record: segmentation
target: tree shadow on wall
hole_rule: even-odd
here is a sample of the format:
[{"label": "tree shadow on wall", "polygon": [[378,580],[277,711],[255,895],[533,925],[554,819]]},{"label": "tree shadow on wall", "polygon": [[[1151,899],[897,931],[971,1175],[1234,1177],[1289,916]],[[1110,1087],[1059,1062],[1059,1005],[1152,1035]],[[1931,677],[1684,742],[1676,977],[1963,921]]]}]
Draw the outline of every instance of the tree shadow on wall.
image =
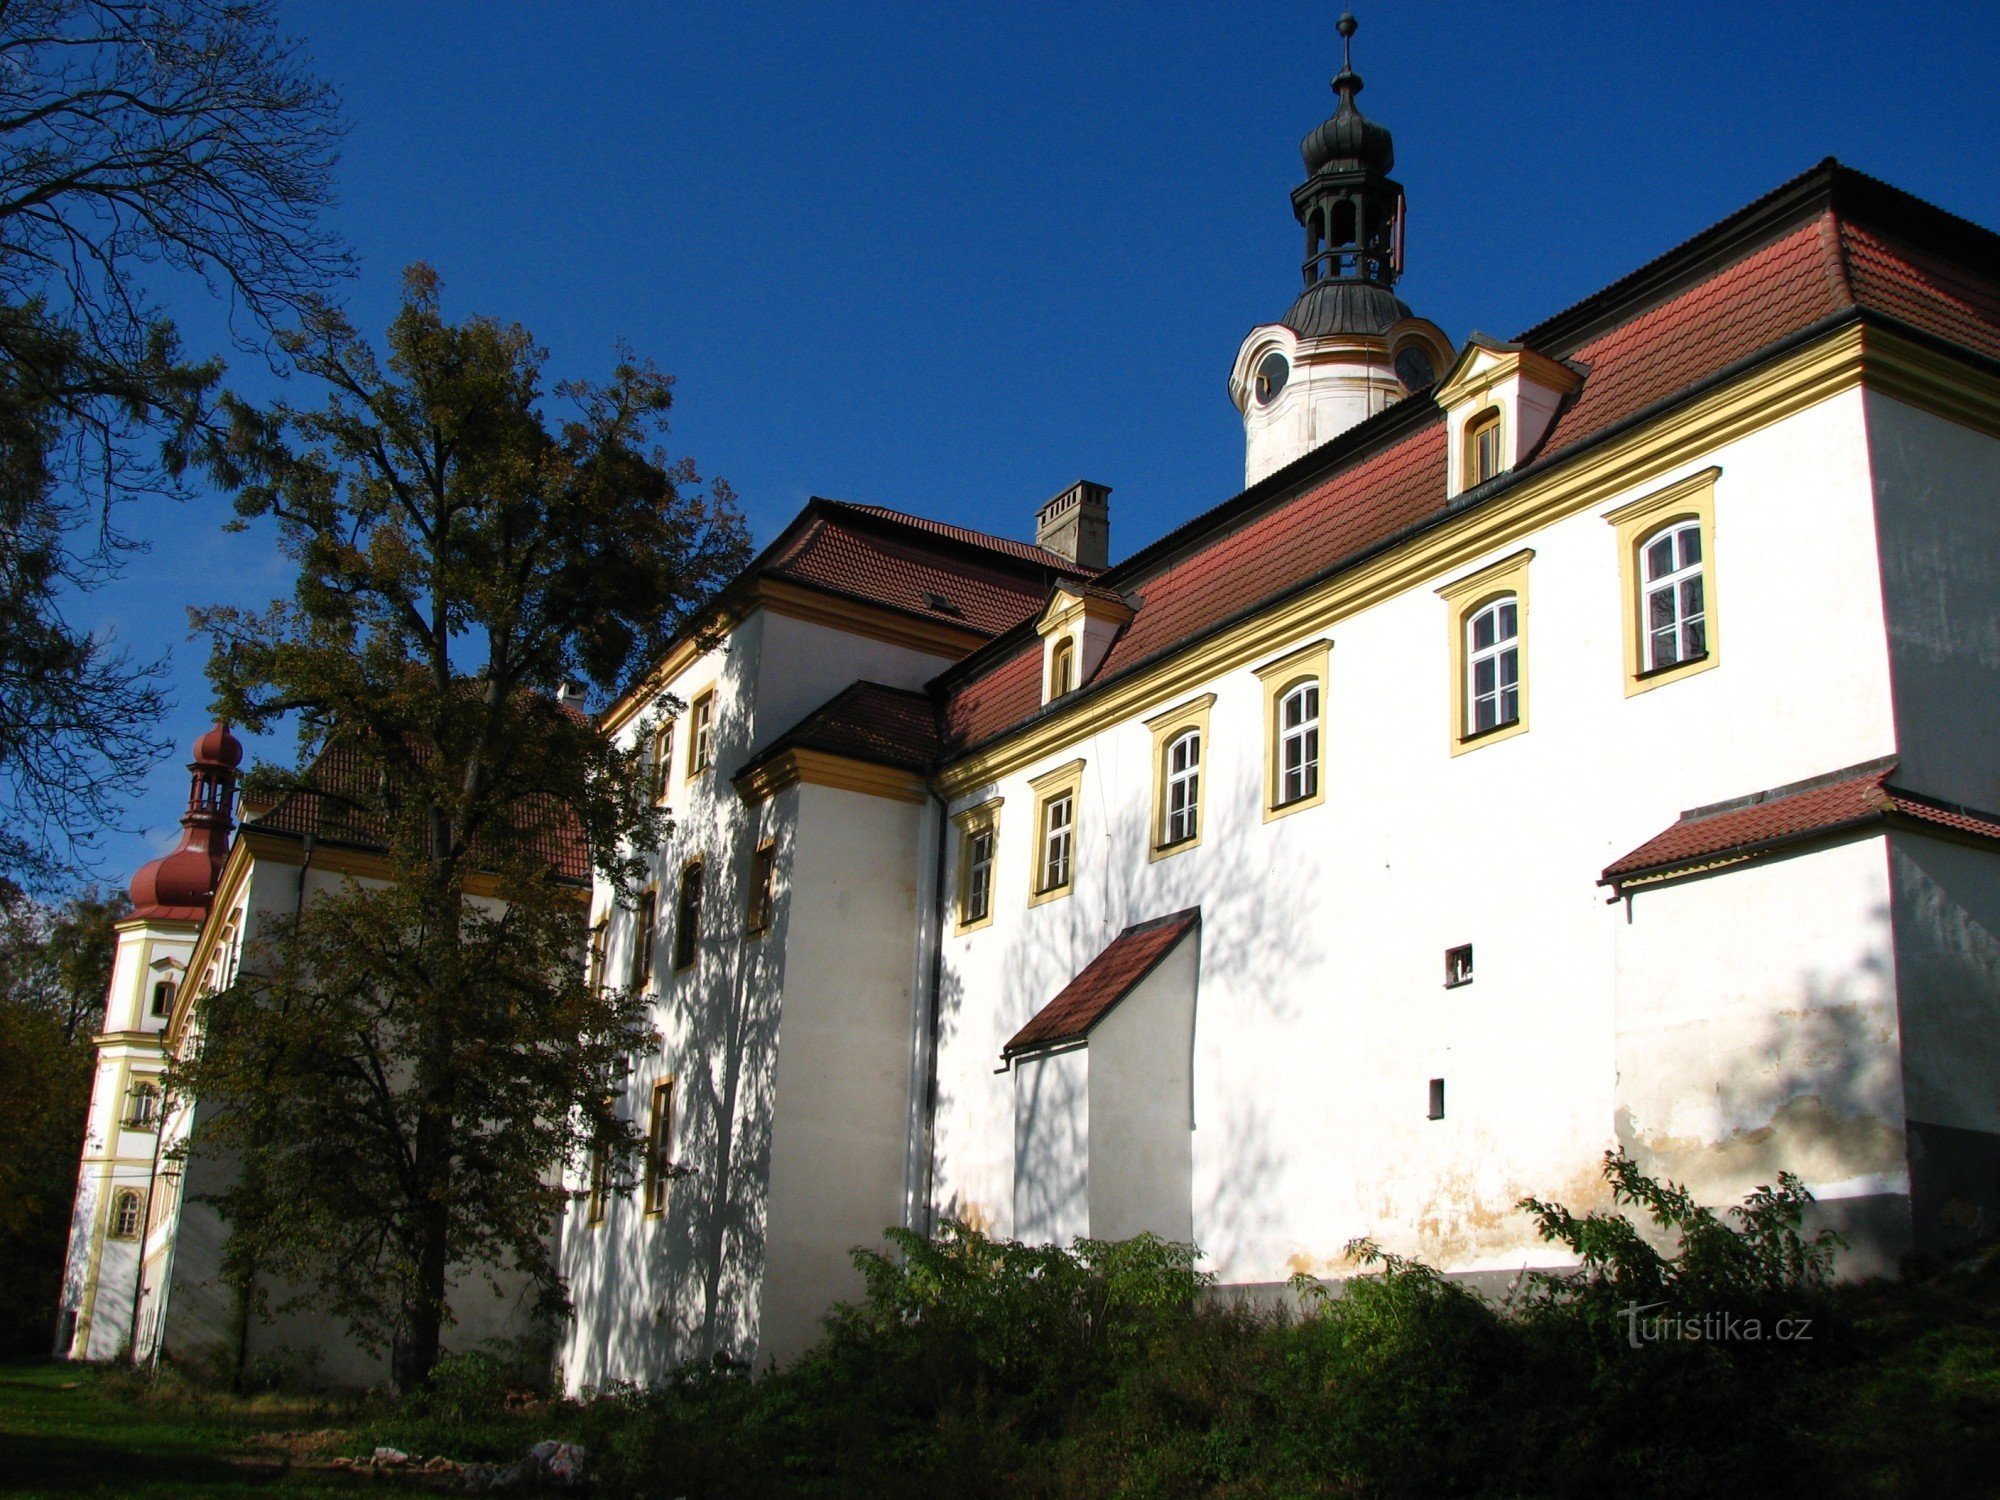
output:
[{"label": "tree shadow on wall", "polygon": [[[1207,822],[1198,845],[1165,858],[1151,858],[1150,788],[1090,784],[1080,813],[1075,892],[1016,921],[995,965],[1001,984],[990,1014],[966,1014],[969,985],[952,963],[967,958],[949,943],[939,995],[938,1042],[941,1055],[974,1047],[989,1052],[997,1068],[1003,1044],[1128,926],[1192,907],[1202,911],[1192,1065],[1195,1096],[1194,1231],[1212,1262],[1221,1263],[1281,1221],[1278,1185],[1310,1141],[1282,1139],[1253,1075],[1271,1060],[1233,1059],[1229,1038],[1247,1028],[1288,1029],[1309,1002],[1292,977],[1325,962],[1309,894],[1315,887],[1314,871],[1299,869],[1278,877],[1248,831],[1262,820],[1261,768],[1206,788]],[[1083,1070],[1043,1070],[1040,1087],[1019,1100],[1014,1135],[1045,1137],[1075,1115]],[[1048,1222],[1077,1190],[1083,1170],[1080,1162],[1012,1184],[1023,1221]],[[945,1213],[987,1218],[983,1205],[968,1204],[953,1186],[965,1177],[950,1132],[940,1132],[935,1165]],[[940,1122],[980,1101],[955,1099],[941,1082],[937,1108]],[[971,951],[982,966],[990,961],[977,945]],[[962,1144],[969,1159],[977,1142]]]}]

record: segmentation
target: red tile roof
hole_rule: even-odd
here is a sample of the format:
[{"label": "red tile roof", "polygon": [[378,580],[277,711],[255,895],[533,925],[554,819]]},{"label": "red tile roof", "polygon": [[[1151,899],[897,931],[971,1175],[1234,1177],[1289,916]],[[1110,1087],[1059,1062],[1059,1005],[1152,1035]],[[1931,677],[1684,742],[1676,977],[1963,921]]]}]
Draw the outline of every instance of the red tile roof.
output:
[{"label": "red tile roof", "polygon": [[1916,823],[2000,842],[2000,817],[1936,801],[1888,784],[1895,762],[1887,759],[1683,813],[1675,824],[1606,867],[1598,883],[1618,888],[1747,859],[1840,831]]},{"label": "red tile roof", "polygon": [[[379,774],[352,741],[335,740],[316,758],[306,775],[311,787],[288,790],[266,813],[245,823],[246,828],[301,838],[309,834],[318,841],[378,852],[387,849],[388,825],[376,806]],[[580,824],[550,798],[537,797],[524,804],[537,809],[529,851],[547,862],[562,880],[581,883],[591,878],[591,855]]]},{"label": "red tile roof", "polygon": [[738,780],[787,750],[806,749],[909,770],[925,770],[940,749],[932,701],[926,694],[862,680],[849,686],[773,741],[738,773]]},{"label": "red tile roof", "polygon": [[1201,920],[1198,907],[1128,927],[1004,1045],[1003,1057],[1081,1039],[1118,1003],[1146,977]]},{"label": "red tile roof", "polygon": [[1032,571],[1005,560],[1004,554],[926,545],[927,537],[912,527],[900,534],[878,523],[847,525],[837,513],[809,513],[806,523],[784,539],[754,571],[874,603],[990,636],[1006,630],[1038,612],[1054,573],[1038,566]]},{"label": "red tile roof", "polygon": [[[1546,436],[1536,462],[1559,458],[1629,419],[1838,314],[1859,310],[1890,317],[1973,351],[2000,359],[2000,238],[1836,164],[1824,164],[1590,300],[1522,336],[1532,348],[1589,367],[1583,387]],[[1101,585],[1141,597],[1142,605],[1086,686],[1116,678],[1356,560],[1407,530],[1446,515],[1443,415],[1425,394],[1401,403],[1098,577]],[[942,677],[946,734],[955,754],[990,741],[1039,712],[1039,640],[1022,628]],[[1950,248],[1950,256],[1911,246],[1877,226],[1884,220]]]},{"label": "red tile roof", "polygon": [[875,505],[828,501],[828,505],[874,517],[889,520],[939,536],[995,551],[1016,559],[1081,577],[1091,577],[1097,570],[1082,567],[1070,559],[1034,544],[1022,542]]}]

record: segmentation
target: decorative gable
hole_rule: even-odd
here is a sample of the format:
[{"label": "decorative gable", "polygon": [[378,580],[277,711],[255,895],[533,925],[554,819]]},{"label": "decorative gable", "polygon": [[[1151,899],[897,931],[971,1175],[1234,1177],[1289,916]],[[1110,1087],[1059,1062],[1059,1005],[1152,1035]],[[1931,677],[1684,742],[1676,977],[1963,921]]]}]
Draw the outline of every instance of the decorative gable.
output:
[{"label": "decorative gable", "polygon": [[1565,399],[1581,388],[1584,377],[1578,370],[1519,344],[1501,343],[1473,333],[1437,391],[1436,400],[1446,410],[1448,433],[1448,498],[1456,496],[1525,462],[1548,432]]},{"label": "decorative gable", "polygon": [[1136,609],[1115,591],[1079,581],[1066,581],[1055,586],[1036,626],[1044,641],[1043,704],[1083,686],[1100,665],[1120,630],[1133,618]]}]

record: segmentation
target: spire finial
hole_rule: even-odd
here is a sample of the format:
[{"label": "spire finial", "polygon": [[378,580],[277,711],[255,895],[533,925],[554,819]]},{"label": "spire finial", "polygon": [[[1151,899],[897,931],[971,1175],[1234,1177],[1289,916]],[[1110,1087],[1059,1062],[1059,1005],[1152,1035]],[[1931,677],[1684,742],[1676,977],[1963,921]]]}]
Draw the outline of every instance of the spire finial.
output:
[{"label": "spire finial", "polygon": [[1358,27],[1358,22],[1351,11],[1344,11],[1337,21],[1336,29],[1343,42],[1343,62],[1341,71],[1332,81],[1334,91],[1340,96],[1342,109],[1353,109],[1353,96],[1361,90],[1364,81],[1352,68],[1352,38]]}]

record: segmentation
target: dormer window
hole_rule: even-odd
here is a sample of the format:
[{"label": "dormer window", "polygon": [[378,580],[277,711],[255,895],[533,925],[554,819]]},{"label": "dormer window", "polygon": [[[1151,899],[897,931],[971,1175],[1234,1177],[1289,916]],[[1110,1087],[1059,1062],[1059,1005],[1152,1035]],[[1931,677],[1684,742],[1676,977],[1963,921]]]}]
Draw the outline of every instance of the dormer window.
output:
[{"label": "dormer window", "polygon": [[1502,344],[1476,334],[1470,338],[1435,391],[1435,399],[1445,413],[1448,431],[1447,497],[1458,496],[1533,461],[1566,402],[1584,383],[1583,369],[1518,344]]},{"label": "dormer window", "polygon": [[1050,668],[1050,698],[1063,696],[1073,691],[1076,685],[1076,663],[1074,642],[1066,640],[1057,643],[1052,649]]},{"label": "dormer window", "polygon": [[1497,476],[1503,468],[1501,423],[1500,411],[1490,408],[1467,423],[1465,464],[1468,488],[1481,484]]}]

